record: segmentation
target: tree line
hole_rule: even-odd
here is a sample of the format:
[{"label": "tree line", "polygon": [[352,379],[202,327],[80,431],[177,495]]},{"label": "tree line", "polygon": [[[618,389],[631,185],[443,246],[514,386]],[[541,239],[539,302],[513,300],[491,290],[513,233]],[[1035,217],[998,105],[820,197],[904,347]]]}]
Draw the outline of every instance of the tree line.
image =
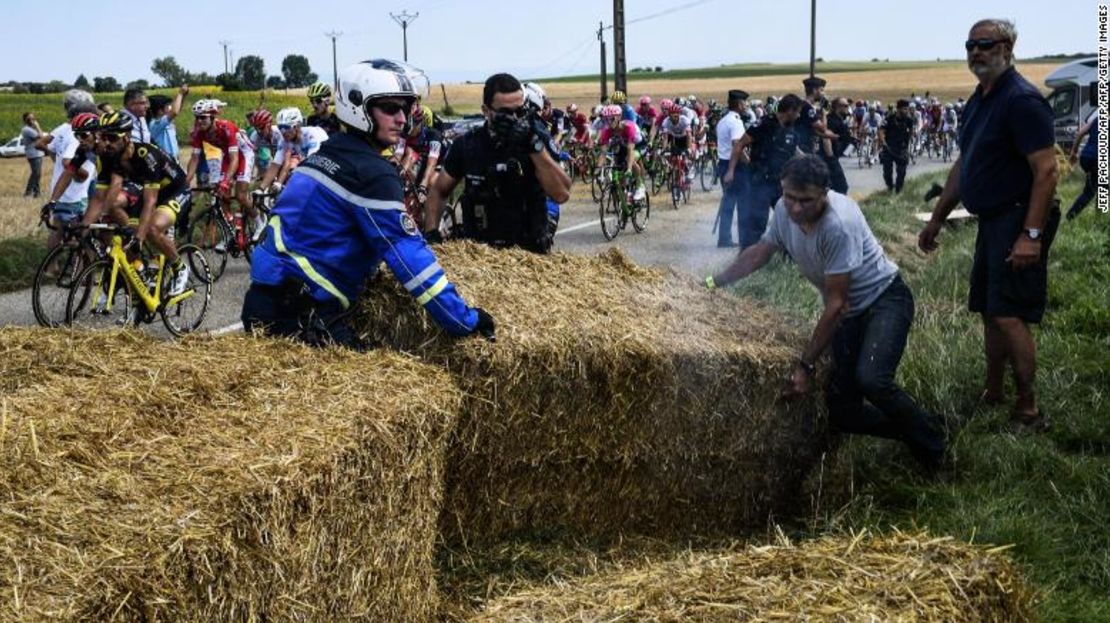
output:
[{"label": "tree line", "polygon": [[[186,84],[193,86],[218,85],[226,91],[257,90],[264,88],[301,88],[318,81],[318,75],[312,71],[307,58],[298,54],[289,54],[282,61],[280,75],[267,75],[263,58],[255,55],[248,55],[238,58],[233,72],[223,73],[214,76],[205,72],[194,73],[185,69],[171,56],[153,59],[151,71],[162,79],[164,87],[176,87]],[[140,79],[123,84],[113,76],[96,76],[91,81],[81,73],[72,84],[57,80],[46,82],[28,82],[10,81],[4,84],[15,93],[60,93],[72,87],[99,92],[116,92],[132,88],[148,89],[152,86],[147,80]]]}]

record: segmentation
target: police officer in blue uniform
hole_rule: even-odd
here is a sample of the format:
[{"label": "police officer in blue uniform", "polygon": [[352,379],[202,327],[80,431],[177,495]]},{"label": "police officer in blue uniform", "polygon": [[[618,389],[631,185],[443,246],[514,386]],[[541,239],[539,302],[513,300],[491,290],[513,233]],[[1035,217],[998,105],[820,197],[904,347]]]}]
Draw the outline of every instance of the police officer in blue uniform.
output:
[{"label": "police officer in blue uniform", "polygon": [[482,110],[487,122],[457,139],[452,145],[430,191],[425,209],[425,237],[433,243],[439,240],[439,224],[445,200],[460,181],[465,184],[461,200],[464,237],[497,247],[515,246],[538,253],[547,253],[552,246],[554,234],[550,204],[563,204],[569,197],[570,179],[553,155],[557,152],[543,124],[535,118],[526,102],[524,86],[510,74],[501,73],[491,76],[484,85]]},{"label": "police officer in blue uniform", "polygon": [[[801,110],[802,100],[794,94],[787,94],[778,104],[775,113],[764,116],[757,124],[747,130],[741,139],[739,147],[742,151],[741,158],[748,158],[751,171],[751,182],[747,200],[742,200],[740,204],[740,247],[745,248],[758,242],[765,231],[770,212],[783,193],[779,178],[786,163],[798,153],[798,145],[795,126]],[[750,148],[750,155],[743,155],[743,150]]]},{"label": "police officer in blue uniform", "polygon": [[353,64],[339,73],[336,112],[342,131],[330,137],[320,150],[295,169],[273,210],[264,241],[253,253],[251,284],[244,301],[241,318],[248,333],[257,327],[271,334],[295,337],[314,345],[335,344],[360,349],[364,346],[346,319],[367,278],[385,261],[394,275],[445,331],[458,337],[478,333],[493,340],[495,324],[487,312],[467,305],[450,282],[404,207],[402,184],[396,170],[380,153],[401,138],[416,92],[402,65],[382,58]]}]

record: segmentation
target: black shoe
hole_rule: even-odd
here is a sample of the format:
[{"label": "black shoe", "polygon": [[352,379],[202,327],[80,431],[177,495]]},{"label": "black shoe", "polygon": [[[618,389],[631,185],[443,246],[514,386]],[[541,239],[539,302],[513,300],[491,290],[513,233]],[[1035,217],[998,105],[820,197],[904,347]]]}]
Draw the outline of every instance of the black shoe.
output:
[{"label": "black shoe", "polygon": [[1078,216],[1079,212],[1072,210],[1068,210],[1068,211],[1065,215],[1065,217],[1067,221],[1071,221],[1072,220]]},{"label": "black shoe", "polygon": [[934,183],[929,190],[925,193],[924,198],[924,202],[928,203],[930,201],[942,195],[944,189],[941,185]]}]

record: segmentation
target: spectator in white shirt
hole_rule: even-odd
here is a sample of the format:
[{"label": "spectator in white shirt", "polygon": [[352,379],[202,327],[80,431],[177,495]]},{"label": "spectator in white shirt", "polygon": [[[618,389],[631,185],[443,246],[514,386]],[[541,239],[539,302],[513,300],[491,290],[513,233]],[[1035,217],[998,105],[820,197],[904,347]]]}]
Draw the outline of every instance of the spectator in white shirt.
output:
[{"label": "spectator in white shirt", "polygon": [[151,132],[146,118],[149,106],[149,101],[144,91],[136,88],[126,89],[124,96],[124,113],[131,117],[133,126],[131,139],[133,143],[151,143]]},{"label": "spectator in white shirt", "polygon": [[728,110],[722,117],[716,127],[716,131],[719,161],[718,166],[718,174],[722,183],[722,194],[718,217],[718,247],[734,247],[739,244],[732,239],[732,227],[735,215],[738,227],[740,220],[738,216],[740,202],[744,201],[750,185],[750,175],[747,165],[741,162],[739,143],[745,132],[745,126],[741,117],[747,113],[749,93],[741,90],[729,90],[728,95]]}]

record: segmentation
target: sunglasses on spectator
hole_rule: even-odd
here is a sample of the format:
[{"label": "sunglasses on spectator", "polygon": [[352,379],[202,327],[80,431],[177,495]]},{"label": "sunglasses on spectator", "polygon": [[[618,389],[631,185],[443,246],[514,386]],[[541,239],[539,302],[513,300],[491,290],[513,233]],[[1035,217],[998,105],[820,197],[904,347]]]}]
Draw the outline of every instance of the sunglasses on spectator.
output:
[{"label": "sunglasses on spectator", "polygon": [[524,118],[527,114],[527,108],[523,107],[511,108],[500,108],[495,110],[495,112],[500,114],[512,116],[519,118]]},{"label": "sunglasses on spectator", "polygon": [[400,112],[408,112],[409,106],[406,104],[396,102],[384,101],[374,103],[373,107],[379,110],[386,115],[391,116],[395,115]]},{"label": "sunglasses on spectator", "polygon": [[982,51],[988,51],[994,48],[997,44],[1009,42],[1005,39],[993,39],[986,38],[982,39],[970,39],[964,42],[966,51],[970,52],[977,48]]}]

